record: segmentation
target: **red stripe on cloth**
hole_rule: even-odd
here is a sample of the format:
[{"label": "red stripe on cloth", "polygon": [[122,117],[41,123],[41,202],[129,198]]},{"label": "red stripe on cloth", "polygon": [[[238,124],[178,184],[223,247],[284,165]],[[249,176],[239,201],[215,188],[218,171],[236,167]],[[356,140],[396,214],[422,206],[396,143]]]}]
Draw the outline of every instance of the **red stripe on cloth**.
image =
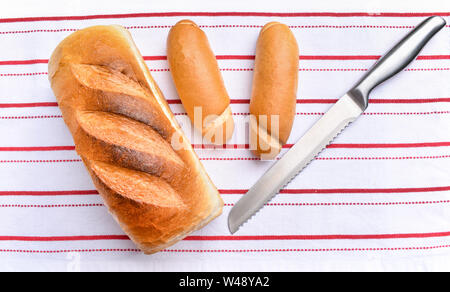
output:
[{"label": "red stripe on cloth", "polygon": [[34,103],[4,103],[0,104],[0,108],[18,108],[37,107],[54,107],[58,106],[58,103],[56,102],[38,102]]},{"label": "red stripe on cloth", "polygon": [[[433,103],[446,102],[450,102],[450,98],[434,98],[412,99],[374,99],[370,99],[370,103],[385,104],[399,104],[406,103],[404,104],[419,103]],[[339,99],[307,99],[301,98],[303,99],[297,99],[296,104],[331,104],[336,103]],[[250,99],[230,99],[230,104],[250,104]],[[169,99],[166,101],[170,104],[182,104],[181,99]]]},{"label": "red stripe on cloth", "polygon": [[[301,60],[377,60],[382,56],[378,55],[300,55],[299,58]],[[20,65],[43,64],[47,64],[49,59],[34,59],[32,60],[18,60],[0,61],[0,65]],[[221,60],[254,60],[256,55],[216,55],[216,59]],[[417,60],[446,60],[450,59],[450,55],[423,55],[417,57]],[[154,61],[167,60],[167,56],[143,56],[143,59],[147,61]]]},{"label": "red stripe on cloth", "polygon": [[[403,103],[407,104],[416,103],[429,103],[450,102],[450,98],[427,98],[425,99],[370,99],[370,103],[387,104],[399,104]],[[34,103],[4,103],[0,104],[0,108],[15,108],[38,107],[57,107],[59,103],[55,102],[36,102]],[[329,104],[336,103],[338,99],[297,99],[297,104]],[[230,99],[230,104],[250,104],[250,99]],[[169,99],[166,101],[170,104],[182,104],[181,99]]]},{"label": "red stripe on cloth", "polygon": [[421,55],[423,56],[419,56],[418,55],[417,60],[433,60],[446,59],[450,59],[450,55]]},{"label": "red stripe on cloth", "polygon": [[50,236],[46,237],[36,236],[0,236],[0,241],[28,241],[32,242],[34,241],[38,242],[61,241],[84,241],[107,240],[129,240],[129,237],[125,235],[92,235],[88,236]]},{"label": "red stripe on cloth", "polygon": [[143,59],[146,61],[154,61],[163,60],[167,60],[167,56],[143,56]]},{"label": "red stripe on cloth", "polygon": [[36,146],[32,147],[0,147],[0,151],[64,151],[75,150],[75,146]]},{"label": "red stripe on cloth", "polygon": [[[365,112],[361,114],[364,116],[400,116],[421,115],[431,115],[446,114],[450,114],[450,111],[430,111],[426,112]],[[44,118],[48,118],[45,116],[14,116],[10,117],[6,116],[7,117],[0,117],[0,119],[23,119]],[[321,116],[325,114],[325,112],[297,112],[296,115],[303,116]],[[251,114],[248,112],[233,112],[232,115],[235,116],[247,116]],[[175,116],[187,116],[187,113],[174,113]]]},{"label": "red stripe on cloth", "polygon": [[255,58],[255,56],[253,55],[218,55],[215,57],[219,60],[254,60]]},{"label": "red stripe on cloth", "polygon": [[[188,236],[183,240],[190,241],[244,241],[251,240],[256,241],[265,240],[303,240],[307,241],[312,240],[359,240],[382,239],[399,239],[422,238],[450,237],[450,232],[435,232],[433,233],[420,233],[398,234],[379,234],[357,235],[276,235],[258,235],[236,236],[229,235],[209,236]],[[87,236],[0,236],[0,241],[14,241],[37,242],[70,241],[87,241],[110,240],[131,240],[127,235],[89,235]]]},{"label": "red stripe on cloth", "polygon": [[2,73],[1,72],[0,77],[28,77],[39,76],[48,75],[48,72],[31,72],[27,73]]},{"label": "red stripe on cloth", "polygon": [[140,13],[118,14],[91,15],[79,16],[59,16],[37,17],[5,18],[0,19],[0,23],[27,22],[50,21],[81,20],[104,19],[134,18],[161,17],[185,17],[206,16],[210,17],[233,16],[273,17],[424,17],[436,15],[441,16],[450,16],[450,12],[432,12],[428,13],[402,12],[377,13],[357,12],[275,12],[155,12],[151,13]]},{"label": "red stripe on cloth", "polygon": [[[361,114],[364,116],[413,116],[433,115],[450,114],[450,111],[431,111],[427,112],[365,112]],[[56,118],[58,119],[62,118],[62,115],[39,115],[35,116],[0,116],[0,120],[20,120],[41,119],[52,119]],[[303,116],[322,116],[326,113],[322,112],[297,112],[296,115]],[[248,116],[251,114],[247,112],[233,112],[232,115],[235,116]],[[187,113],[172,113],[176,116],[187,116]]]},{"label": "red stripe on cloth", "polygon": [[[324,29],[322,28],[331,29],[412,29],[416,27],[413,25],[330,25],[324,24],[322,25],[289,25],[289,28],[294,29]],[[48,33],[69,32],[73,32],[78,31],[78,29],[72,28],[66,28],[62,29],[36,29],[24,30],[4,31],[0,31],[0,35],[22,34],[39,33]],[[216,29],[227,28],[242,28],[259,29],[263,27],[263,25],[237,24],[227,24],[209,25],[199,24],[200,28]],[[125,26],[125,28],[129,30],[146,29],[169,29],[173,27],[173,25],[142,25],[138,26]],[[450,27],[448,24],[446,27]]]},{"label": "red stripe on cloth", "polygon": [[432,159],[437,159],[450,158],[450,155],[436,155],[434,156],[391,156],[361,157],[348,156],[340,157],[317,157],[316,160],[329,160],[327,161],[334,160],[411,160]]},{"label": "red stripe on cloth", "polygon": [[62,115],[39,115],[35,116],[0,116],[0,120],[21,120],[38,119],[47,119],[62,118]]},{"label": "red stripe on cloth", "polygon": [[232,241],[255,240],[357,240],[380,239],[398,239],[421,238],[448,237],[450,236],[450,232],[437,232],[435,233],[422,233],[400,234],[385,234],[363,235],[260,235],[238,236],[190,236],[184,239],[190,241]]},{"label": "red stripe on cloth", "polygon": [[[424,142],[422,143],[337,143],[326,146],[326,148],[410,148],[433,147],[443,147],[450,146],[450,142]],[[219,146],[207,144],[192,144],[193,148],[198,149],[248,149],[250,148],[249,144],[226,144],[222,146]],[[294,144],[284,144],[283,148],[287,149],[291,148]]]},{"label": "red stripe on cloth", "polygon": [[446,191],[450,190],[450,187],[437,187],[415,188],[388,188],[366,189],[334,189],[306,190],[292,189],[282,190],[281,193],[291,194],[312,193],[343,193],[400,193],[423,192],[429,192]]},{"label": "red stripe on cloth", "polygon": [[376,103],[380,104],[387,103],[431,103],[446,102],[450,102],[450,98],[430,98],[426,99],[370,99],[370,103]]},{"label": "red stripe on cloth", "polygon": [[[311,253],[317,253],[324,252],[328,253],[333,252],[368,252],[399,251],[420,251],[442,249],[450,248],[450,245],[440,245],[438,246],[404,247],[382,248],[338,248],[316,249],[241,249],[169,249],[163,250],[160,252],[169,253],[261,253],[284,252]],[[118,252],[122,252],[141,253],[141,251],[137,249],[77,249],[55,250],[35,250],[13,249],[0,249],[0,253],[13,253],[36,254],[50,254],[73,253],[95,253]]]},{"label": "red stripe on cloth", "polygon": [[[362,161],[383,160],[409,160],[432,159],[439,159],[450,158],[450,155],[437,155],[435,156],[372,156],[364,156],[358,157],[354,156],[330,157],[317,157],[313,159],[321,161],[331,161],[354,160]],[[202,161],[259,161],[264,159],[256,157],[200,157],[199,159]],[[42,163],[65,162],[75,162],[75,160],[0,160],[0,163]],[[277,161],[282,158],[276,158]]]},{"label": "red stripe on cloth", "polygon": [[[365,112],[361,114],[364,116],[399,116],[420,115],[429,115],[446,114],[450,114],[450,111],[429,111],[425,112]],[[325,114],[325,112],[296,112],[296,115],[303,116],[321,116]],[[251,114],[248,112],[233,112],[232,115],[237,116],[247,116]],[[19,116],[20,117],[0,117],[0,119],[23,118],[35,118],[33,117],[26,117],[28,116],[23,117]],[[174,113],[175,116],[185,116],[188,114],[186,113]],[[43,117],[39,117],[37,118],[41,118]]]},{"label": "red stripe on cloth", "polygon": [[[300,55],[299,58],[301,60],[343,60],[341,61],[348,60],[378,60],[382,55]],[[216,55],[216,59],[221,60],[255,60],[255,55]],[[450,59],[450,55],[421,55],[416,58],[416,60],[446,60]],[[143,56],[144,60],[150,61],[163,60],[167,60],[167,56]]]},{"label": "red stripe on cloth", "polygon": [[316,253],[321,252],[363,252],[386,251],[400,251],[433,250],[438,249],[449,248],[450,245],[442,245],[438,246],[411,247],[376,248],[337,248],[315,249],[167,249],[160,252],[181,253],[255,253],[278,252],[300,252],[304,253],[308,252],[312,252]]},{"label": "red stripe on cloth", "polygon": [[348,55],[315,55],[317,56],[312,55],[306,56],[307,55],[302,56],[302,55],[298,58],[301,60],[377,60],[382,56],[376,55],[356,55],[352,56]]},{"label": "red stripe on cloth", "polygon": [[[439,246],[406,247],[382,248],[338,248],[316,249],[169,249],[163,250],[160,252],[169,253],[262,253],[285,252],[308,253],[317,253],[324,252],[328,253],[333,252],[362,252],[405,251],[419,251],[430,250],[445,249],[450,247],[450,245],[441,245]],[[13,249],[0,249],[0,253],[13,253],[36,254],[50,254],[73,253],[95,253],[120,252],[141,253],[141,251],[137,249],[77,249],[55,250],[35,250]]]},{"label": "red stripe on cloth", "polygon": [[0,160],[0,163],[65,163],[82,162],[82,160],[80,159],[54,159],[52,160]]},{"label": "red stripe on cloth", "polygon": [[[256,56],[252,55],[216,55],[216,59],[221,60],[254,60]],[[167,56],[143,56],[143,59],[147,61],[152,61],[167,60]]]},{"label": "red stripe on cloth", "polygon": [[[313,159],[321,161],[338,161],[351,160],[362,161],[385,160],[411,160],[434,159],[441,159],[450,158],[450,155],[438,155],[434,156],[372,156],[359,156],[361,157],[353,156],[348,156],[326,157],[317,157]],[[40,163],[78,163],[83,161],[80,159],[30,159],[26,160],[20,159],[16,159],[14,160],[0,160],[0,164],[9,163],[23,163],[27,164]],[[263,159],[256,157],[199,157],[199,161],[259,161]],[[275,160],[281,159],[280,157]]]},{"label": "red stripe on cloth", "polygon": [[[299,71],[310,72],[364,72],[370,70],[367,68],[300,68]],[[403,71],[410,72],[408,71],[415,72],[420,71],[424,72],[439,71],[449,71],[450,69],[450,68],[408,68],[403,70]],[[253,68],[222,68],[219,70],[224,71],[228,71],[247,72],[253,71]],[[161,72],[162,70],[167,71],[169,71],[169,69],[155,69],[153,71],[157,72]],[[158,71],[154,71],[156,70],[160,70]],[[152,70],[151,68],[150,71],[152,71]]]},{"label": "red stripe on cloth", "polygon": [[1,30],[0,35],[19,34],[37,33],[42,32],[52,33],[61,32],[74,32],[79,30],[77,29],[65,28],[67,29],[38,29],[24,30],[6,31],[2,31]]},{"label": "red stripe on cloth", "polygon": [[[367,116],[392,115],[396,116],[399,115],[423,115],[442,114],[449,114],[450,112],[450,111],[429,111],[427,112],[366,112],[362,113],[362,115]],[[296,113],[299,115],[313,115],[316,113]],[[323,112],[322,115],[324,114]]]},{"label": "red stripe on cloth", "polygon": [[0,204],[0,208],[74,208],[95,207],[104,207],[104,204],[96,203],[98,204],[54,204],[40,205],[32,204],[34,205],[28,204]]},{"label": "red stripe on cloth", "polygon": [[[450,146],[450,142],[431,142],[425,143],[427,142],[423,143],[377,143],[357,144],[353,144],[349,143],[345,144],[344,143],[338,144],[340,143],[332,144],[328,145],[327,148],[404,148],[427,147],[441,147]],[[288,146],[292,147],[292,144]]]},{"label": "red stripe on cloth", "polygon": [[[385,104],[401,104],[424,103],[431,103],[450,102],[450,98],[427,98],[425,99],[370,99],[370,103]],[[55,107],[59,106],[57,102],[37,102],[33,103],[1,103],[0,108],[16,108],[39,107]],[[297,104],[331,104],[336,103],[338,99],[297,99]],[[230,104],[250,104],[250,99],[230,99]],[[181,99],[167,99],[168,104],[182,104]]]},{"label": "red stripe on cloth", "polygon": [[195,149],[249,149],[249,144],[227,144],[219,146],[220,145],[204,144],[192,144],[192,147]]},{"label": "red stripe on cloth", "polygon": [[[450,186],[445,186],[441,187],[433,187],[411,188],[389,188],[367,189],[284,189],[279,192],[285,194],[334,194],[338,193],[342,194],[349,193],[404,193],[427,192],[450,191]],[[98,190],[69,190],[67,191],[0,191],[0,196],[56,196],[89,195],[98,195]],[[220,194],[245,194],[249,189],[219,189]]]},{"label": "red stripe on cloth", "polygon": [[[166,99],[167,103],[170,104],[182,104],[181,100],[179,99]],[[230,101],[231,103],[231,100]]]},{"label": "red stripe on cloth", "polygon": [[[371,98],[369,103],[378,104],[402,104],[425,103],[433,103],[446,102],[450,102],[450,98],[437,98],[415,99],[377,99]],[[331,104],[336,103],[339,99],[297,99],[297,104]],[[235,103],[249,103],[249,100],[242,99]],[[230,102],[233,103],[233,100]]]},{"label": "red stripe on cloth", "polygon": [[[300,68],[299,71],[306,72],[365,72],[369,70],[368,68]],[[1,73],[0,77],[21,77],[28,76],[26,77],[37,76],[48,75],[48,72],[30,72],[28,73]],[[431,72],[450,71],[450,68],[443,67],[441,68],[411,68],[405,69],[402,71],[411,72]],[[229,72],[252,72],[254,68],[220,68],[220,71]],[[149,71],[152,72],[168,72],[171,70],[168,68],[150,68]]]},{"label": "red stripe on cloth", "polygon": [[[376,193],[404,193],[427,192],[450,191],[450,186],[445,186],[441,187],[432,187],[410,188],[387,188],[365,189],[352,189],[348,188],[336,189],[284,189],[279,192],[282,194],[347,194],[353,194],[357,193],[362,194],[367,193],[371,194]],[[218,191],[222,194],[243,194],[247,193],[248,189],[222,189]]]},{"label": "red stripe on cloth", "polygon": [[[304,72],[365,72],[369,70],[368,68],[300,68],[299,71]],[[449,71],[450,68],[409,68],[402,70],[408,72],[430,72],[445,71]],[[220,68],[220,71],[229,72],[252,72],[254,68]],[[149,71],[154,72],[168,72],[171,70],[168,68],[150,68]],[[19,76],[21,75],[16,75]]]},{"label": "red stripe on cloth", "polygon": [[72,253],[88,253],[109,252],[125,252],[140,253],[141,251],[137,249],[75,249],[69,250],[71,249],[61,250],[33,250],[11,249],[0,249],[0,253],[14,253],[35,254],[51,254]]},{"label": "red stripe on cloth", "polygon": [[[410,116],[415,115],[419,116],[426,115],[433,115],[450,114],[450,111],[430,111],[428,112],[365,112],[361,114],[364,116]],[[64,117],[61,115],[39,115],[35,116],[0,116],[0,120],[19,120],[40,119],[52,119],[56,118],[59,119]],[[322,116],[326,113],[322,112],[297,112],[296,115],[303,116]],[[248,116],[251,114],[247,112],[233,112],[232,115],[235,116]],[[176,116],[187,116],[187,113],[172,113]]]},{"label": "red stripe on cloth", "polygon": [[[377,60],[381,58],[381,55],[308,55],[302,55],[298,58],[301,60]],[[450,55],[421,55],[416,58],[416,60],[446,60],[450,59]],[[254,60],[254,55],[253,58]]]},{"label": "red stripe on cloth", "polygon": [[35,59],[33,60],[20,60],[4,61],[0,61],[0,65],[22,65],[39,64],[47,64],[49,60],[45,59]]},{"label": "red stripe on cloth", "polygon": [[[294,206],[299,207],[333,207],[338,206],[342,207],[367,206],[375,206],[373,207],[382,206],[403,206],[424,205],[428,205],[449,204],[450,200],[441,200],[439,201],[420,201],[388,202],[342,202],[336,203],[332,202],[310,203],[306,202],[302,203],[291,202],[287,203],[267,203],[266,206],[273,207],[290,207]],[[0,204],[0,208],[75,208],[98,207],[104,207],[104,204],[97,203],[95,204],[48,204],[44,205],[30,204]],[[224,206],[231,207],[236,204],[230,203],[225,203]]]},{"label": "red stripe on cloth", "polygon": [[[426,142],[422,143],[372,143],[363,144],[341,143],[331,144],[326,147],[328,148],[408,148],[431,147],[446,147],[450,146],[450,142]],[[36,146],[32,147],[0,147],[0,151],[64,151],[75,150],[75,146]],[[193,148],[198,149],[249,149],[249,144],[228,144],[221,146],[212,145],[208,144],[192,144]],[[287,144],[283,146],[284,149],[291,148],[294,144]]]},{"label": "red stripe on cloth", "polygon": [[[300,60],[377,60],[381,58],[383,56],[379,55],[351,55],[353,56],[345,55],[324,55],[322,56],[318,55],[320,56],[300,56]],[[421,55],[416,58],[416,60],[441,60],[445,59],[446,60],[450,59],[450,55]]]},{"label": "red stripe on cloth", "polygon": [[69,190],[65,191],[0,191],[0,196],[53,196],[84,195],[98,195],[98,191],[96,190]]},{"label": "red stripe on cloth", "polygon": [[[450,200],[442,200],[440,201],[422,201],[414,202],[410,201],[404,202],[371,202],[367,203],[355,202],[351,202],[329,203],[326,202],[322,203],[293,203],[295,202],[287,203],[267,203],[266,206],[273,207],[289,207],[293,206],[300,207],[333,207],[338,206],[342,207],[355,206],[375,206],[373,207],[382,206],[401,206],[424,205],[428,205],[449,204]],[[223,205],[230,207],[235,205],[231,203],[227,203]]]}]

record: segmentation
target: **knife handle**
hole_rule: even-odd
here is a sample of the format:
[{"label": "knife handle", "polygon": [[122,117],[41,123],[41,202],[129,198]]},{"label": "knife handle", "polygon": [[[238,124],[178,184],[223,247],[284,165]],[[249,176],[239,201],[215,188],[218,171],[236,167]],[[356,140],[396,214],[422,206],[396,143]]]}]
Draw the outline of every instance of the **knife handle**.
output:
[{"label": "knife handle", "polygon": [[363,77],[348,93],[353,99],[356,102],[361,106],[364,111],[367,107],[369,102],[369,93],[377,86],[401,71],[411,63],[418,55],[423,48],[434,35],[446,25],[446,21],[442,18],[438,16],[433,16],[428,18],[415,28],[373,66]]}]

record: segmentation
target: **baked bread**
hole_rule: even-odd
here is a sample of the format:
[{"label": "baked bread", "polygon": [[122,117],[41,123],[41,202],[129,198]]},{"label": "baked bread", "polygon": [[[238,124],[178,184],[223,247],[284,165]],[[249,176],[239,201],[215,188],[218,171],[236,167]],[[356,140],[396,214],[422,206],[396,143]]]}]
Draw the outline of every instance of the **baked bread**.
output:
[{"label": "baked bread", "polygon": [[272,159],[276,157],[286,143],[290,134],[295,116],[296,100],[298,84],[299,58],[299,51],[296,39],[289,27],[278,22],[270,22],[262,28],[257,42],[255,64],[251,99],[250,104],[250,147],[256,155],[264,159]]},{"label": "baked bread", "polygon": [[189,20],[181,20],[170,30],[167,42],[167,56],[170,69],[178,94],[188,115],[196,128],[200,131],[207,142],[218,145],[223,145],[232,137],[234,129],[234,123],[230,105],[230,100],[215,56],[209,44],[206,34],[193,22]]},{"label": "baked bread", "polygon": [[110,212],[122,228],[142,251],[148,254],[157,252],[177,242],[193,231],[202,227],[221,213],[223,203],[217,190],[211,181],[179,126],[127,30],[118,25],[90,27],[74,33],[61,42],[54,52],[49,62],[49,78],[65,121],[72,134],[77,150]]}]

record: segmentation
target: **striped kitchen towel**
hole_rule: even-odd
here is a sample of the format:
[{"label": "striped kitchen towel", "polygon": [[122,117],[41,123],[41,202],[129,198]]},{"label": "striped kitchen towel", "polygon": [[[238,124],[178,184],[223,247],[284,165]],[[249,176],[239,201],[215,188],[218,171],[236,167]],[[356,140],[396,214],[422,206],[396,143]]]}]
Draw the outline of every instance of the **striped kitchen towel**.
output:
[{"label": "striped kitchen towel", "polygon": [[[290,139],[282,154],[394,44],[419,23],[427,15],[404,13],[278,13],[179,12],[7,19],[0,20],[0,269],[98,270],[406,270],[450,268],[450,26],[445,27],[429,44],[413,64],[373,92],[367,112],[344,132],[252,220],[233,236],[228,233],[226,218],[232,206],[273,162],[255,160],[248,148],[247,129],[256,40],[261,26],[270,21],[280,21],[290,26],[297,39],[300,49],[299,87],[295,122]],[[121,24],[130,31],[155,78],[225,202],[224,213],[206,227],[160,253],[150,256],[141,254],[109,215],[74,149],[72,138],[62,119],[47,78],[47,61],[52,51],[62,39],[78,29],[101,24]],[[170,27],[183,18],[191,18],[206,32],[219,63],[231,100],[236,127],[236,134],[224,149],[205,147],[193,131],[175,90],[166,61],[166,38]],[[440,13],[450,22],[450,13]]]}]

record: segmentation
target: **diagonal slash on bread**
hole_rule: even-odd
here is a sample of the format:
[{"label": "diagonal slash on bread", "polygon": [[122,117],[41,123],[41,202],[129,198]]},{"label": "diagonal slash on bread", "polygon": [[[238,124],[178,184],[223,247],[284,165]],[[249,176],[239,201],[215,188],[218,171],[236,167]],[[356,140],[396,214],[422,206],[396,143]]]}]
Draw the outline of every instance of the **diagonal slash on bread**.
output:
[{"label": "diagonal slash on bread", "polygon": [[[61,42],[54,52],[49,63],[49,78],[65,121],[72,134],[77,150],[110,212],[122,228],[141,250],[148,254],[159,251],[177,242],[193,231],[202,227],[221,213],[223,203],[218,192],[199,161],[188,140],[184,135],[162,94],[149,72],[128,31],[121,26],[92,26],[74,33]],[[169,142],[175,134],[179,145],[174,149]]]}]

